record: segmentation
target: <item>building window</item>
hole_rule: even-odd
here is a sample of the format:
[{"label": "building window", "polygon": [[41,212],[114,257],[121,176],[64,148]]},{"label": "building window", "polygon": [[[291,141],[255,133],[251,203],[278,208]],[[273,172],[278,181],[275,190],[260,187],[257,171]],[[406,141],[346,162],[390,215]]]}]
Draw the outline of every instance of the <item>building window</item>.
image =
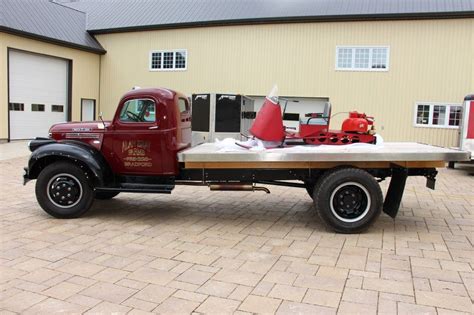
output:
[{"label": "building window", "polygon": [[152,70],[161,69],[162,65],[162,53],[160,52],[153,52],[152,54],[151,52],[150,63],[151,61],[150,68]]},{"label": "building window", "polygon": [[150,71],[179,71],[186,70],[187,66],[187,50],[172,50],[170,51],[152,51],[150,54]]},{"label": "building window", "polygon": [[64,106],[62,105],[52,105],[51,111],[54,112],[64,112]]},{"label": "building window", "polygon": [[164,52],[163,55],[163,69],[173,69],[174,65],[174,53],[172,52]]},{"label": "building window", "polygon": [[389,67],[389,47],[346,47],[342,46],[336,48],[336,70],[355,71],[388,71]]},{"label": "building window", "polygon": [[415,109],[415,126],[426,127],[449,128],[457,128],[460,124],[461,117],[462,113],[462,106],[457,104],[449,104],[427,103],[417,103]]},{"label": "building window", "polygon": [[36,111],[43,112],[45,111],[45,105],[43,104],[31,104],[31,110],[32,112]]},{"label": "building window", "polygon": [[24,111],[24,104],[22,103],[9,103],[9,110],[12,111]]}]

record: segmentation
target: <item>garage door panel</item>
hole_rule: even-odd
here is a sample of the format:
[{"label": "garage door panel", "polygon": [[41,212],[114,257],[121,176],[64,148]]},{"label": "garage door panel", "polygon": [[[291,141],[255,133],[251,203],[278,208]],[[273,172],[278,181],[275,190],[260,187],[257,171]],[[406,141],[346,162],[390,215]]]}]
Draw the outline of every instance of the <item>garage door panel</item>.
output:
[{"label": "garage door panel", "polygon": [[[33,137],[47,137],[50,126],[56,123],[63,122],[65,121],[64,112],[51,112],[51,104],[45,104],[45,112],[39,112],[31,111],[31,104],[24,104],[24,111],[10,111],[10,125],[15,127],[10,129],[10,139],[29,139]],[[35,134],[31,137],[31,130],[35,130]]]},{"label": "garage door panel", "polygon": [[[68,83],[68,61],[58,58],[12,50],[9,54],[9,103],[24,103],[24,111],[10,111],[10,139],[26,139],[33,138],[37,136],[47,136],[49,128],[54,123],[66,121],[67,115]],[[45,104],[45,112],[31,111],[31,104]],[[61,112],[53,112],[50,105],[62,105],[64,110]]]}]

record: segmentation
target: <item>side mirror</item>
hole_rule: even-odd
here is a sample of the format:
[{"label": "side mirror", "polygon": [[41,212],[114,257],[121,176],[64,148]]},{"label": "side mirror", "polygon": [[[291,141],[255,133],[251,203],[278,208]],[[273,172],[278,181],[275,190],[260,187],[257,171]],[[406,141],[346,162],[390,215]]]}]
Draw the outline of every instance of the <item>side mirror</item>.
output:
[{"label": "side mirror", "polygon": [[98,124],[98,128],[101,129],[106,129],[106,127],[105,123],[103,119],[103,112],[100,112],[98,117],[101,121],[101,124]]}]

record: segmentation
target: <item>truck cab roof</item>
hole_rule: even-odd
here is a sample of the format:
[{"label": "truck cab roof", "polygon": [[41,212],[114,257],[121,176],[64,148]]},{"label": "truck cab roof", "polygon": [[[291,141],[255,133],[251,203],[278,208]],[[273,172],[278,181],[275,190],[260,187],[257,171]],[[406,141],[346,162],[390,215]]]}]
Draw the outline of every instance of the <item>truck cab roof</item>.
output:
[{"label": "truck cab roof", "polygon": [[122,98],[125,98],[137,96],[146,94],[155,96],[157,99],[161,99],[172,100],[174,99],[176,95],[187,98],[184,94],[183,94],[170,89],[162,88],[139,88],[132,90],[124,94]]}]

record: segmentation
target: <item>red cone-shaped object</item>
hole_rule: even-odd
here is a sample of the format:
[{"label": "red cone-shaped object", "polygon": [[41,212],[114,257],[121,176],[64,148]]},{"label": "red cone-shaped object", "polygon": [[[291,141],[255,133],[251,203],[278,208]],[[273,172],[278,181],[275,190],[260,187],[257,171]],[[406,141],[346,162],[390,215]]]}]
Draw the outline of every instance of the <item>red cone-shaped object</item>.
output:
[{"label": "red cone-shaped object", "polygon": [[259,111],[250,129],[249,128],[250,133],[259,139],[265,141],[281,141],[285,138],[282,116],[281,108],[278,102],[278,96],[276,96],[276,86],[275,86],[269,96],[267,96],[263,105]]}]

